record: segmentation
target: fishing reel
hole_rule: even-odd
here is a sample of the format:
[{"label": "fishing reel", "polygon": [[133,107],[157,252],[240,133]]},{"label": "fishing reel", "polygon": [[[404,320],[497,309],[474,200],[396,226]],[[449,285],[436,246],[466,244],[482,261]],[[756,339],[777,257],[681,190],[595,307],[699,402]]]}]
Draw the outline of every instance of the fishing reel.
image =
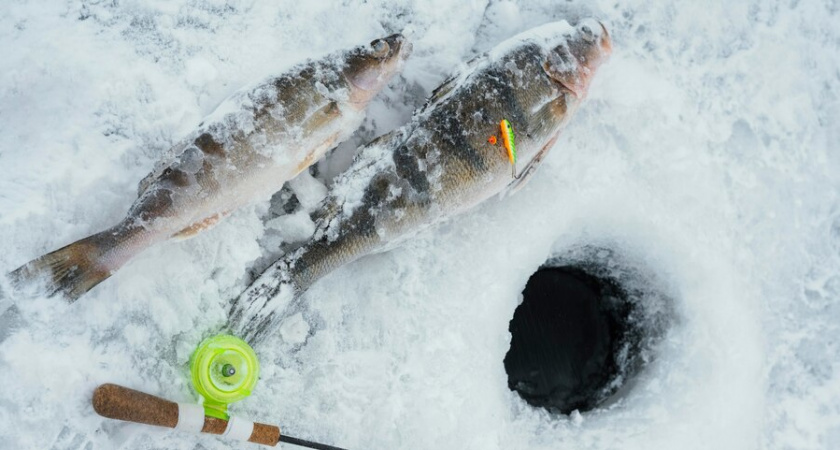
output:
[{"label": "fishing reel", "polygon": [[193,387],[200,398],[201,404],[172,402],[155,396],[114,384],[102,384],[94,391],[92,401],[94,410],[103,417],[194,432],[208,433],[265,445],[274,446],[281,442],[322,450],[343,450],[339,448],[283,435],[277,426],[251,422],[228,414],[228,405],[249,397],[259,378],[259,364],[256,353],[245,341],[230,335],[218,335],[203,340],[190,357],[190,374]]},{"label": "fishing reel", "polygon": [[205,415],[228,421],[229,416],[227,410],[228,405],[247,398],[251,393],[257,382],[259,375],[259,364],[256,353],[245,341],[230,335],[218,335],[206,339],[200,344],[190,357],[190,370],[193,387],[202,399]]}]

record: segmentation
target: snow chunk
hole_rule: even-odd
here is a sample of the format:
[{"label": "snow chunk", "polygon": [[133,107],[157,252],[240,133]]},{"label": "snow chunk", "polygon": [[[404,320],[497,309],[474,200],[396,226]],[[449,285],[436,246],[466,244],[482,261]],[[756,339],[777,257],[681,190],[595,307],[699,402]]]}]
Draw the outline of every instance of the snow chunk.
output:
[{"label": "snow chunk", "polygon": [[302,344],[305,340],[310,330],[309,324],[305,321],[301,313],[297,313],[285,319],[280,326],[280,334],[284,342],[295,345]]}]

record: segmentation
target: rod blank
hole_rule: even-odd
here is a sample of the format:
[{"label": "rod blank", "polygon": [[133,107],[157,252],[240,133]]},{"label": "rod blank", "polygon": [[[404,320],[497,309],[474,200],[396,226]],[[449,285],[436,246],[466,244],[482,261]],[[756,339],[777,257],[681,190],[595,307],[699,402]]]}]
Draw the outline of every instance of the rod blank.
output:
[{"label": "rod blank", "polygon": [[306,447],[318,450],[345,450],[341,448],[319,443],[309,441],[292,437],[291,436],[281,435],[279,439],[280,442],[288,443],[299,446]]},{"label": "rod blank", "polygon": [[[169,428],[175,428],[179,422],[179,404],[159,397],[114,384],[102,384],[94,391],[92,399],[93,408],[101,416],[113,419]],[[252,432],[247,441],[254,443],[271,446],[281,442],[319,450],[345,450],[341,448],[288,436],[281,435],[279,427],[260,423],[254,423]],[[217,435],[221,435],[225,433],[229,425],[228,421],[204,415],[201,432]]]},{"label": "rod blank", "polygon": [[[171,428],[175,428],[179,421],[179,404],[155,396],[114,384],[103,384],[94,391],[92,402],[95,411],[101,416],[113,419]],[[280,440],[280,430],[277,426],[258,423],[253,423],[253,430],[246,441],[271,446],[275,446]],[[224,434],[228,427],[228,421],[211,417],[205,416],[200,432],[218,435]]]}]

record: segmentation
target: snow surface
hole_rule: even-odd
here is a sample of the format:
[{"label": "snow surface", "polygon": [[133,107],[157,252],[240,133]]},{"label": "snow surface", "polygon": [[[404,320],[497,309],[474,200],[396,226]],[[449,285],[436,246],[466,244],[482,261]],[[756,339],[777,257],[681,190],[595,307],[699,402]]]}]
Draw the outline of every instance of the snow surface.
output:
[{"label": "snow surface", "polygon": [[[611,2],[399,0],[365,2],[194,0],[3,1],[0,19],[0,271],[6,272],[37,256],[118,222],[157,158],[224,99],[244,85],[314,55],[360,44],[399,30],[411,34],[415,50],[403,73],[372,104],[364,128],[319,168],[325,180],[345,168],[356,145],[403,124],[432,89],[467,60],[520,31],[551,21],[594,14],[606,23],[613,38],[614,56],[596,77],[590,95],[532,182],[516,195],[483,206],[424,233],[400,248],[344,266],[314,286],[304,297],[306,306],[261,347],[262,377],[254,396],[233,407],[241,416],[281,425],[289,434],[355,449],[659,449],[840,448],[840,148],[840,6],[830,1]],[[299,239],[312,227],[303,215],[276,220],[268,202],[241,210],[199,238],[151,248],[73,306],[42,298],[19,303],[17,314],[0,318],[0,449],[222,449],[252,446],[102,419],[89,406],[91,391],[100,383],[115,382],[182,402],[191,399],[185,362],[200,339],[224,324],[228,300],[245,288],[251,268],[284,241]],[[673,300],[675,313],[653,362],[615,403],[594,412],[555,417],[531,408],[507,389],[502,361],[510,340],[507,327],[528,276],[547,259],[583,245],[605,245],[650,271]],[[325,193],[316,179],[293,183],[306,209]]]}]

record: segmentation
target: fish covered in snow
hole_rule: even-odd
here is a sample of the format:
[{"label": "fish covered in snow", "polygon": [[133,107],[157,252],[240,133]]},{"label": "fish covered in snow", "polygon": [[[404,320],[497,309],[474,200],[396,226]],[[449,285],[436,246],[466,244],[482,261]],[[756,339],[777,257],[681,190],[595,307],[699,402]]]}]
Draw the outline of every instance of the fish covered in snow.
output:
[{"label": "fish covered in snow", "polygon": [[[468,64],[467,70],[449,79],[434,91],[424,107],[420,108],[408,124],[360,148],[351,166],[337,178],[324,201],[314,215],[317,219],[315,235],[300,248],[285,255],[270,266],[231,305],[229,330],[254,344],[290,311],[302,294],[316,281],[338,267],[368,254],[384,250],[424,227],[469,209],[498,194],[516,189],[531,178],[546,153],[554,146],[559,134],[583,100],[596,70],[611,53],[611,40],[604,25],[589,18],[573,26],[566,22],[550,23],[515,36]],[[502,121],[508,121],[516,135],[516,175],[512,176],[511,160],[505,147],[488,143],[488,137],[497,134]]]},{"label": "fish covered in snow", "polygon": [[395,34],[352,49],[301,63],[279,76],[268,78],[231,96],[200,124],[198,129],[174,146],[151,174],[141,181],[137,198],[124,219],[114,227],[80,240],[28,263],[11,273],[10,278],[16,286],[28,281],[45,282],[48,295],[60,293],[73,301],[107,278],[138,253],[155,244],[173,238],[190,237],[212,226],[239,207],[254,201],[267,199],[290,179],[322,157],[326,152],[351,135],[363,121],[367,104],[403,66],[412,46],[400,35]]}]

